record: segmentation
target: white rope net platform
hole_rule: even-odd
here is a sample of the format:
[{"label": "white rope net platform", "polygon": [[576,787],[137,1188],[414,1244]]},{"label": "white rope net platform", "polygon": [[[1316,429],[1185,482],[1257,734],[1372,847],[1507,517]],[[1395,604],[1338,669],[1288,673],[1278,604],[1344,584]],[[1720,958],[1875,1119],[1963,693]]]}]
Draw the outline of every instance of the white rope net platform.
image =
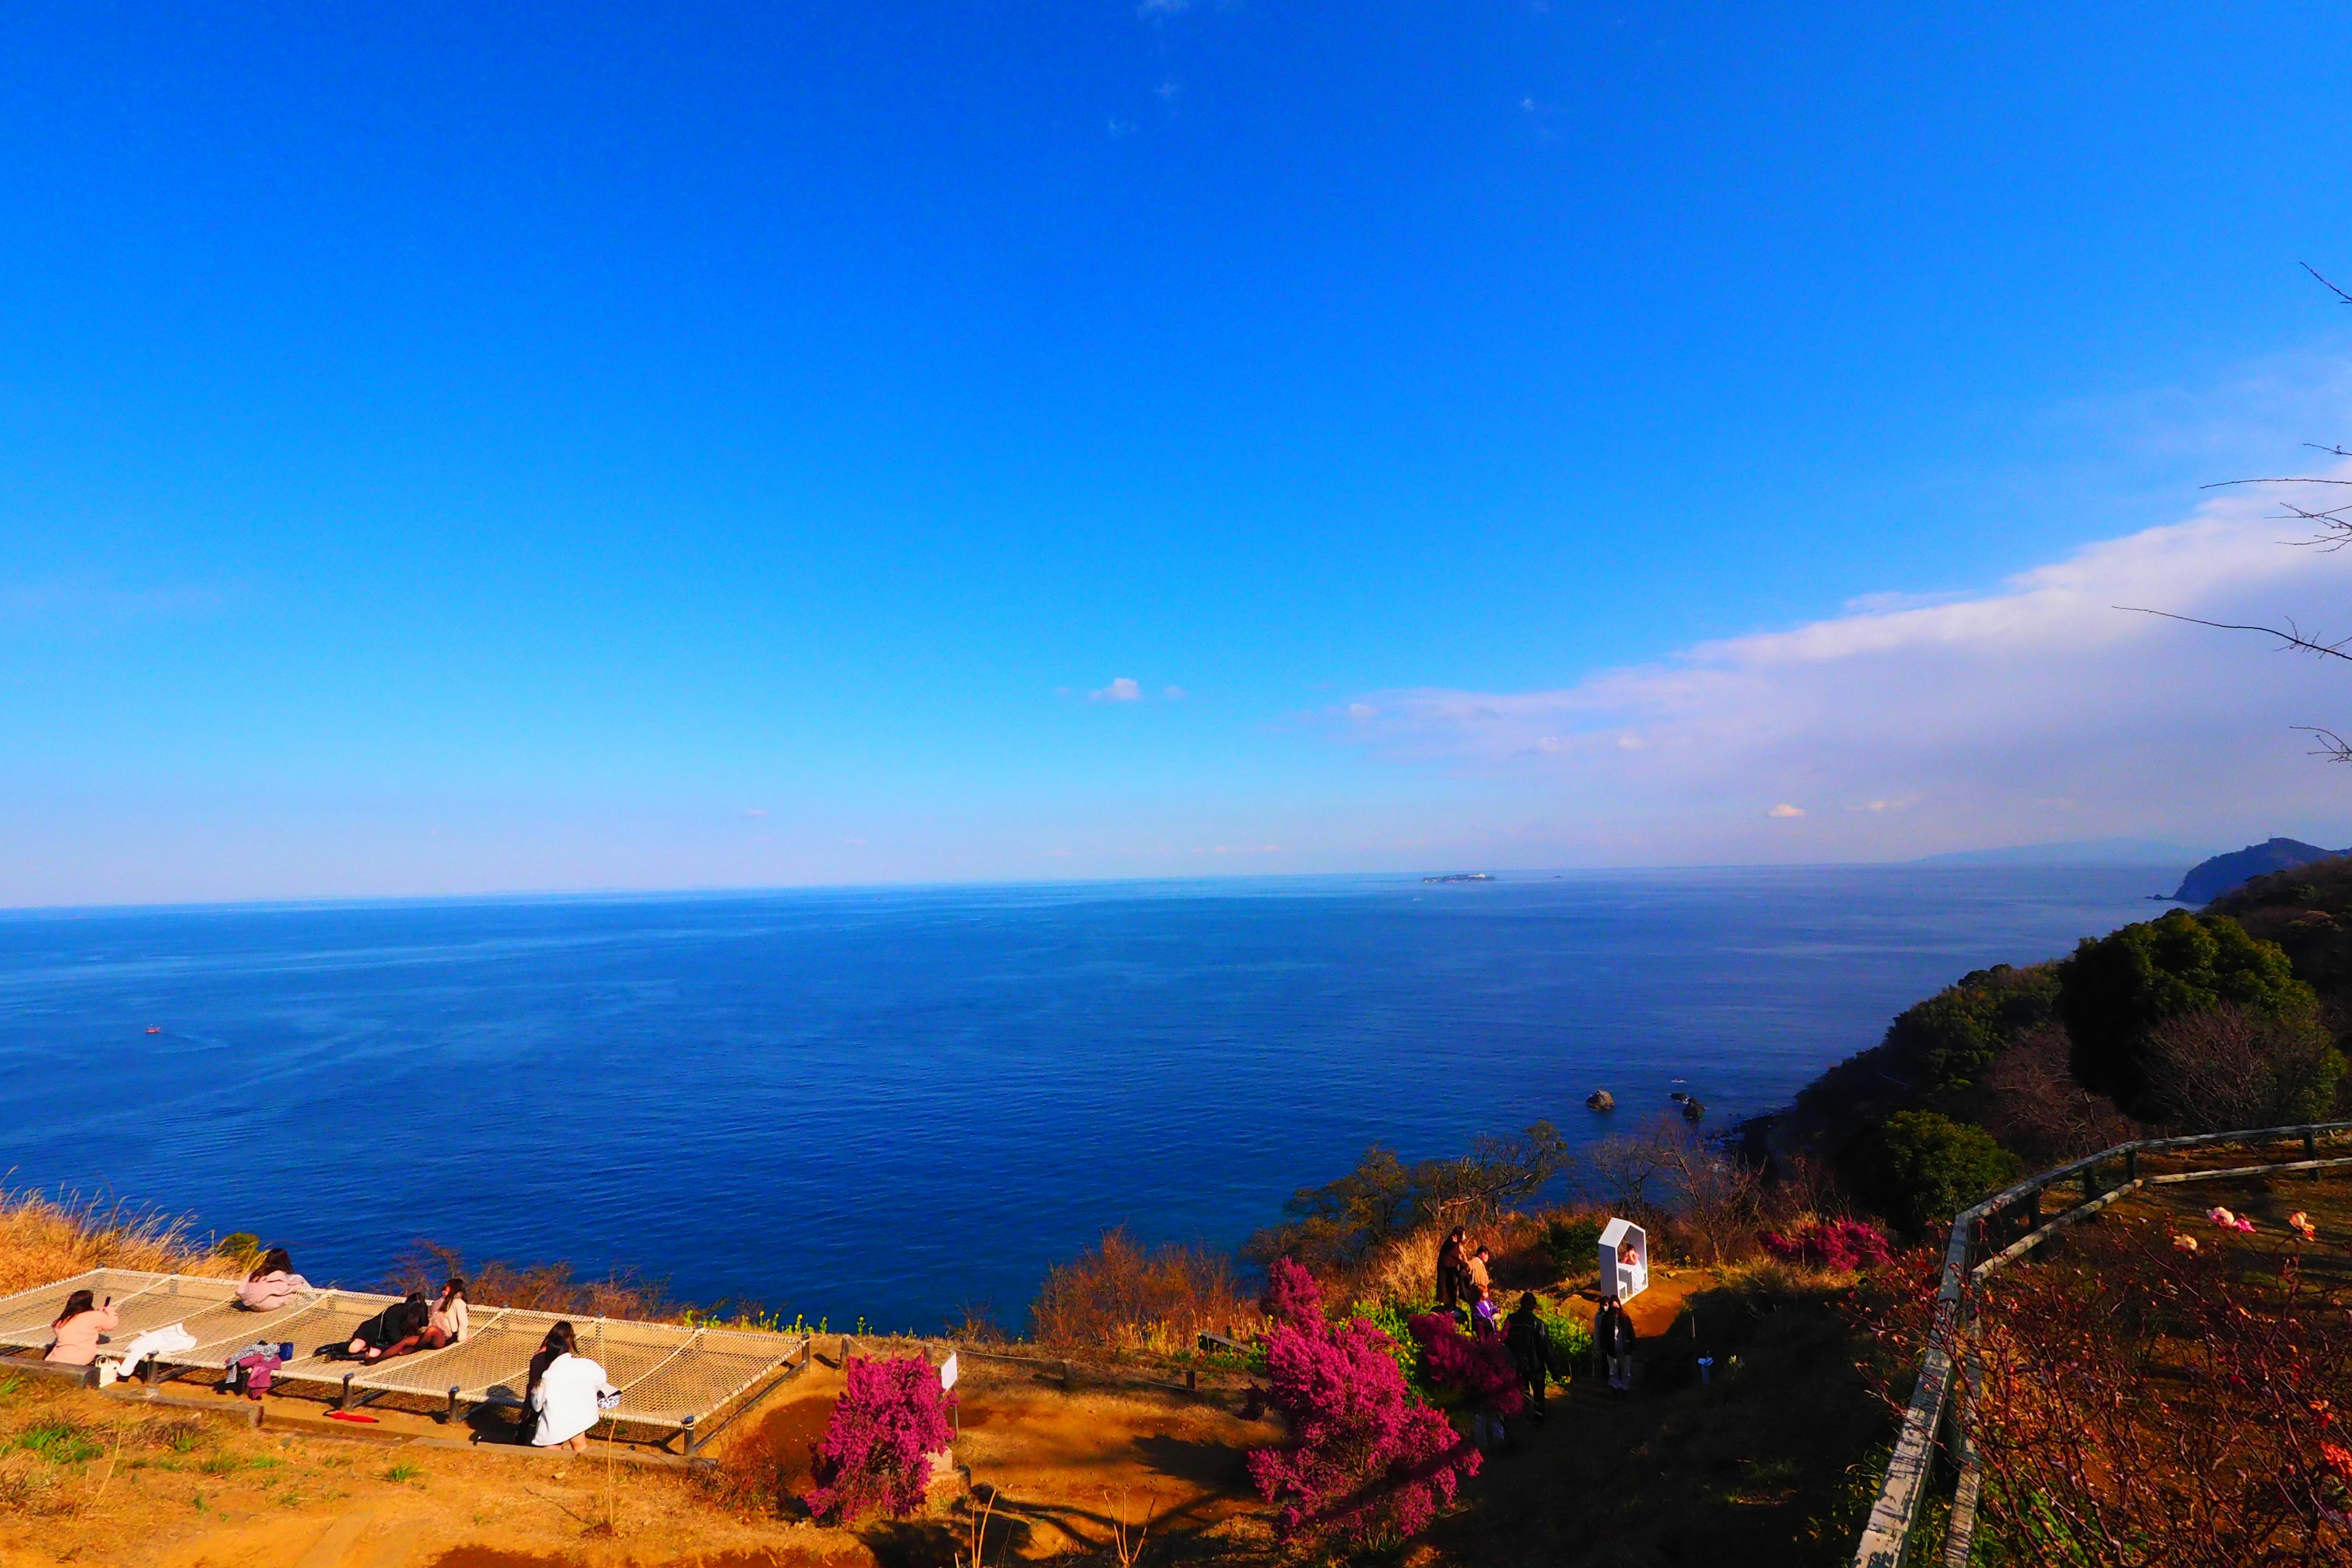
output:
[{"label": "white rope net platform", "polygon": [[808,1341],[775,1333],[574,1316],[487,1306],[478,1308],[466,1342],[368,1364],[338,1355],[361,1325],[402,1298],[332,1288],[312,1291],[274,1312],[253,1312],[235,1304],[236,1281],[101,1268],[0,1299],[0,1349],[41,1349],[52,1342],[51,1326],[73,1291],[88,1289],[100,1302],[110,1296],[121,1323],[109,1337],[116,1348],[151,1329],[181,1324],[197,1343],[156,1358],[169,1367],[220,1370],[233,1353],[256,1342],[293,1342],[296,1353],[276,1373],[278,1380],[379,1394],[448,1397],[467,1405],[511,1405],[522,1402],[531,1356],[558,1321],[572,1322],[579,1353],[602,1364],[622,1398],[611,1415],[624,1423],[689,1432],[806,1350]]}]

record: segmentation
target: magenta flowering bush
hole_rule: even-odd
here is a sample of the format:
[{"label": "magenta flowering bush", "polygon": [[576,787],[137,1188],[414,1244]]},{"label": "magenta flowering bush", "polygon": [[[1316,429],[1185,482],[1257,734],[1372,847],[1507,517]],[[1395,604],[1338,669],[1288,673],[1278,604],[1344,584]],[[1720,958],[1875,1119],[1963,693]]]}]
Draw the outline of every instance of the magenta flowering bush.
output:
[{"label": "magenta flowering bush", "polygon": [[1251,1452],[1246,1462],[1250,1478],[1266,1502],[1279,1504],[1275,1528],[1281,1540],[1315,1536],[1346,1546],[1370,1546],[1418,1534],[1457,1494],[1461,1480],[1478,1472],[1482,1456],[1460,1438],[1442,1414],[1412,1397],[1386,1335],[1362,1320],[1332,1325],[1320,1316],[1320,1293],[1300,1267],[1284,1258],[1269,1269],[1268,1311],[1280,1319],[1268,1342],[1269,1398],[1291,1429],[1286,1444]]},{"label": "magenta flowering bush", "polygon": [[1276,1322],[1304,1327],[1323,1322],[1324,1300],[1320,1287],[1307,1269],[1291,1258],[1276,1258],[1269,1266],[1267,1288],[1261,1304],[1265,1315]]},{"label": "magenta flowering bush", "polygon": [[1858,1220],[1814,1220],[1790,1232],[1766,1233],[1758,1238],[1766,1252],[1776,1258],[1843,1271],[1854,1271],[1884,1266],[1893,1258],[1893,1247],[1885,1234],[1874,1226]]},{"label": "magenta flowering bush", "polygon": [[1409,1328],[1422,1352],[1421,1367],[1425,1384],[1461,1397],[1466,1404],[1505,1415],[1517,1414],[1524,1405],[1524,1392],[1500,1340],[1465,1334],[1448,1315],[1433,1313],[1411,1318]]},{"label": "magenta flowering bush", "polygon": [[929,1455],[947,1449],[953,1439],[947,1414],[953,1398],[941,1388],[938,1373],[920,1354],[898,1359],[852,1360],[846,1369],[845,1391],[833,1414],[824,1437],[813,1449],[813,1470],[819,1486],[803,1500],[814,1516],[845,1522],[877,1510],[902,1518],[922,1507],[930,1478]]}]

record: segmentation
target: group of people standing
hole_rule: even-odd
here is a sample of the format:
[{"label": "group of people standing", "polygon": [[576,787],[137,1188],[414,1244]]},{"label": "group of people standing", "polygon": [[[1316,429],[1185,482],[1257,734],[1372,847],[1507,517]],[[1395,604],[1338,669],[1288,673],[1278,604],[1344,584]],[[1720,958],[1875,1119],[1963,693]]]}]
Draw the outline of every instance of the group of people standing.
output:
[{"label": "group of people standing", "polygon": [[[1523,1291],[1516,1310],[1499,1321],[1491,1275],[1492,1250],[1485,1244],[1471,1246],[1465,1226],[1454,1226],[1439,1246],[1435,1271],[1437,1310],[1468,1322],[1474,1334],[1483,1338],[1499,1334],[1525,1388],[1530,1409],[1538,1424],[1544,1420],[1548,1375],[1565,1375],[1553,1363],[1549,1333],[1541,1321],[1535,1293]],[[1630,1314],[1612,1293],[1601,1301],[1592,1327],[1593,1353],[1603,1363],[1609,1388],[1622,1392],[1631,1390],[1637,1334]]]},{"label": "group of people standing", "polygon": [[[600,1363],[579,1352],[575,1330],[569,1321],[555,1322],[529,1363],[522,1440],[540,1447],[562,1446],[584,1454],[587,1433],[619,1397]],[[416,1290],[361,1323],[348,1341],[320,1352],[374,1364],[384,1360],[466,1342],[470,1332],[466,1280],[452,1276],[434,1300]],[[43,1359],[53,1364],[89,1367],[121,1321],[110,1299],[100,1303],[89,1289],[72,1291],[52,1326],[53,1342]],[[276,1312],[315,1293],[315,1287],[294,1270],[287,1249],[275,1247],[264,1254],[235,1293],[235,1308],[257,1314]],[[256,1394],[268,1384],[266,1372],[259,1384],[245,1383]]]},{"label": "group of people standing", "polygon": [[1525,1391],[1529,1410],[1538,1425],[1545,1421],[1548,1380],[1556,1373],[1549,1331],[1540,1318],[1538,1300],[1533,1292],[1523,1292],[1514,1311],[1499,1319],[1491,1276],[1492,1249],[1486,1245],[1470,1246],[1465,1227],[1455,1226],[1441,1243],[1435,1268],[1437,1308],[1460,1321],[1466,1318],[1474,1334],[1481,1339],[1499,1335]]}]

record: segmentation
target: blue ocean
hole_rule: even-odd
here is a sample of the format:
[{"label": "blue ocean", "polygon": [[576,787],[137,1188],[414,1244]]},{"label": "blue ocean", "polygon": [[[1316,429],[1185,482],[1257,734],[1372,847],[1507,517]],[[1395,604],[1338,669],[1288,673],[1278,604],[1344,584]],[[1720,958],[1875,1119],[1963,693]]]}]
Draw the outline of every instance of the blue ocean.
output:
[{"label": "blue ocean", "polygon": [[568,1260],[585,1275],[632,1267],[692,1301],[743,1300],[842,1323],[929,1329],[976,1308],[1016,1327],[1045,1268],[1122,1224],[1142,1239],[1234,1244],[1376,1142],[1421,1158],[1547,1117],[1580,1141],[1606,1131],[1581,1102],[1597,1087],[1616,1094],[1621,1124],[1695,1092],[1717,1126],[1780,1105],[1822,1068],[1875,1042],[1892,1014],[1976,966],[2043,959],[2152,910],[2153,870],[1906,867],[1519,875],[1469,884],[1382,877],[16,913],[0,918],[0,1163],[9,1184],[128,1198],[286,1245],[313,1279],[370,1284],[417,1237],[508,1261]]}]

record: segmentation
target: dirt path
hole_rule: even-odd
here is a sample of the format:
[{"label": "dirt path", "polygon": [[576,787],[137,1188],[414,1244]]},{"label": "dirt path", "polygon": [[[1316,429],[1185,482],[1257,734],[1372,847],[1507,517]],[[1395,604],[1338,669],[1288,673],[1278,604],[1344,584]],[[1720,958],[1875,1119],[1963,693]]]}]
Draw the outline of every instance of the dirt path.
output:
[{"label": "dirt path", "polygon": [[[704,1475],[631,1461],[630,1450],[602,1446],[584,1460],[495,1446],[464,1447],[428,1418],[387,1412],[373,1428],[346,1429],[299,1401],[273,1401],[263,1429],[246,1426],[240,1402],[219,1400],[220,1415],[113,1400],[69,1386],[26,1380],[0,1396],[0,1563],[11,1568],[98,1564],[143,1568],[877,1568],[878,1563],[946,1563],[966,1535],[951,1507],[962,1495],[961,1480],[940,1489],[931,1516],[854,1531],[819,1528],[759,1499],[807,1489],[807,1446],[821,1435],[840,1388],[840,1373],[820,1363],[715,1446],[720,1466]],[[1244,1449],[1278,1438],[1278,1430],[1181,1397],[1118,1392],[1065,1394],[1057,1386],[984,1374],[966,1379],[955,1459],[994,1509],[988,1552],[1034,1557],[1101,1546],[1116,1521],[1153,1517],[1155,1535],[1258,1529],[1239,1468]]]}]

